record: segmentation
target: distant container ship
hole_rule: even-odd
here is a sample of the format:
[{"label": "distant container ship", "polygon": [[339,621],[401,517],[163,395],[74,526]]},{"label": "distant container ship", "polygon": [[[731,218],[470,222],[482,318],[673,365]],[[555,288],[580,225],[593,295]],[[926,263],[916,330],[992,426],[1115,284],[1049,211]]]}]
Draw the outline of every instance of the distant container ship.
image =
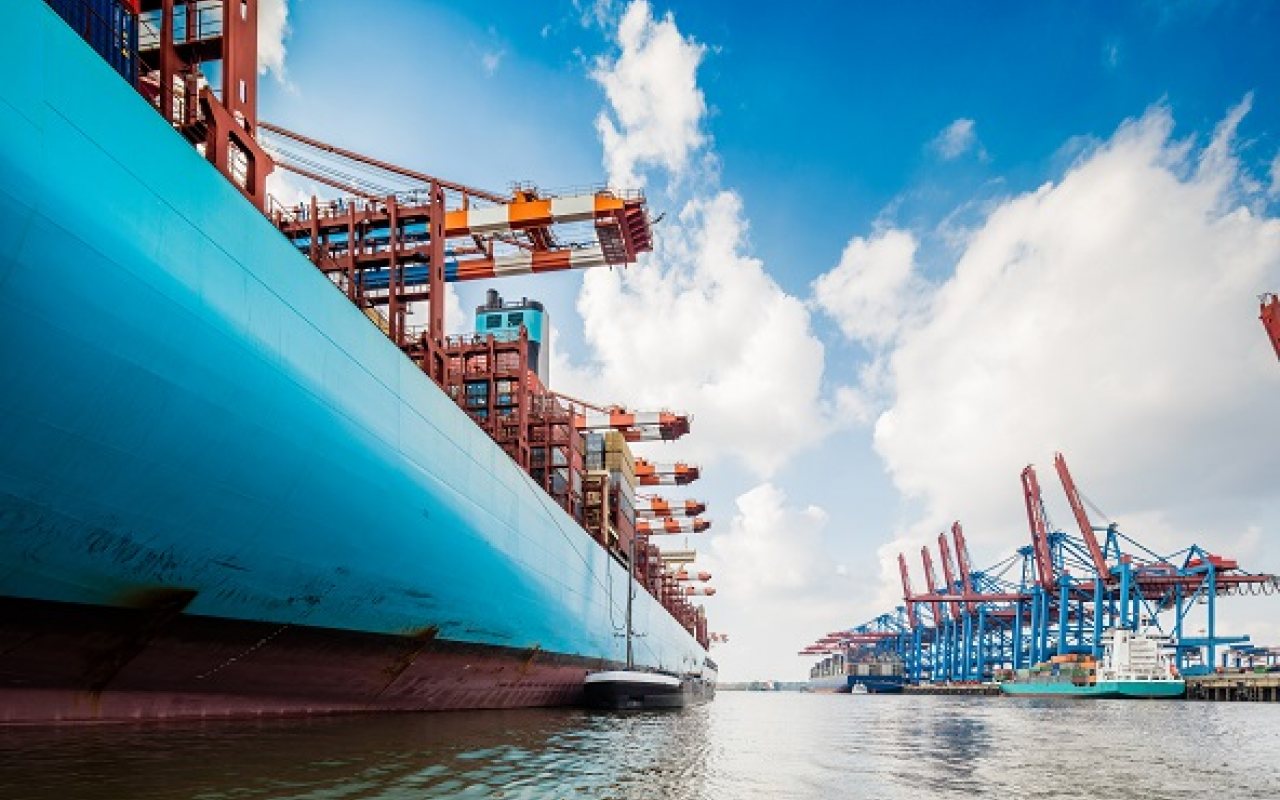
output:
[{"label": "distant container ship", "polygon": [[[195,149],[126,79],[138,72],[136,12],[174,14],[174,0],[138,3],[20,0],[6,5],[0,48],[7,75],[0,92],[0,425],[0,721],[94,720],[286,713],[512,707],[576,703],[586,672],[623,663],[622,610],[632,592],[637,667],[709,686],[716,678],[703,617],[651,545],[640,549],[647,562],[628,565],[619,558],[618,529],[598,507],[609,495],[634,505],[635,466],[624,444],[601,455],[632,467],[620,480],[600,464],[591,534],[577,463],[559,462],[555,453],[583,451],[520,431],[524,459],[543,457],[537,481],[461,408],[474,398],[447,394],[284,236],[246,197],[265,176],[250,169],[238,187],[225,177],[246,167],[234,150]],[[181,132],[226,136],[226,109],[212,109]],[[215,4],[220,25],[241,25],[256,3]],[[173,52],[195,58],[200,32],[187,29]],[[175,82],[152,84],[166,104]]]},{"label": "distant container ship", "polygon": [[902,692],[905,681],[903,663],[900,658],[883,652],[861,651],[855,650],[830,655],[812,667],[810,672],[809,687],[814,692],[839,693],[863,692],[877,694]]}]

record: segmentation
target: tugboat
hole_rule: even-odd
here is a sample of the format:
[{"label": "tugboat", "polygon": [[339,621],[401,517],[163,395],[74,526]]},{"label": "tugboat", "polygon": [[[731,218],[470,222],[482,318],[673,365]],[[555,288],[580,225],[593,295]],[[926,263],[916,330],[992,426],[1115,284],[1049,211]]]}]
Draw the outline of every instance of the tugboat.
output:
[{"label": "tugboat", "polygon": [[1109,698],[1166,698],[1179,697],[1185,692],[1185,683],[1171,663],[1160,651],[1160,637],[1124,629],[1116,629],[1105,632],[1103,657],[1100,663],[1088,656],[1072,654],[1059,655],[1028,669],[1007,672],[1000,681],[1001,692],[1010,695],[1035,696],[1067,696]]}]

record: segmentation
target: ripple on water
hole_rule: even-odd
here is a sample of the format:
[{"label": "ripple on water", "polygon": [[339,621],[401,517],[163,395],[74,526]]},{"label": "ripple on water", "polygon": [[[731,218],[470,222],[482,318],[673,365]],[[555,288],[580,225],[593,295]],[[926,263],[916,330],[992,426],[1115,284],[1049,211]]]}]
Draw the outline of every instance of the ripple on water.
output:
[{"label": "ripple on water", "polygon": [[1224,798],[1280,796],[1279,705],[1248,704],[814,695],[723,692],[713,704],[679,713],[600,714],[568,710],[368,716],[239,723],[0,728],[0,798],[7,800],[103,799],[310,800],[456,798],[637,800],[644,797],[680,800],[867,797],[901,800],[987,796],[1024,798],[1128,796],[1154,800],[1188,797],[1188,779]]}]

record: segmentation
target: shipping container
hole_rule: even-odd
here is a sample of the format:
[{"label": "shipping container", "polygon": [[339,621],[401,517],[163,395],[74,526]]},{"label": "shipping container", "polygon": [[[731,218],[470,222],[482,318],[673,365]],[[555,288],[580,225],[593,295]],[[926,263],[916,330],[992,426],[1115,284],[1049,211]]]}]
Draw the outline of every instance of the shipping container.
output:
[{"label": "shipping container", "polygon": [[118,0],[46,0],[49,6],[60,16],[117,72],[131,84],[137,85],[138,22],[136,2],[123,3]]}]

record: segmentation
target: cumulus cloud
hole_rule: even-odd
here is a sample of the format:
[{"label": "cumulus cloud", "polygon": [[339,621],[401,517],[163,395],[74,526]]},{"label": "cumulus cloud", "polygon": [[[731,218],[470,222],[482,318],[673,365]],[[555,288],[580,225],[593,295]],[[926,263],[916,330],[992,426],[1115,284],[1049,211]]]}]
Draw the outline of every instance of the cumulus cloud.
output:
[{"label": "cumulus cloud", "polygon": [[286,41],[290,33],[288,18],[288,0],[261,0],[258,7],[258,65],[259,73],[264,75],[270,73],[281,82],[285,80]]},{"label": "cumulus cloud", "polygon": [[705,141],[700,125],[706,110],[704,95],[697,84],[696,73],[706,48],[680,32],[671,13],[655,20],[647,0],[635,0],[625,11],[617,28],[617,42],[622,52],[615,58],[600,56],[591,75],[605,91],[610,108],[600,112],[595,122],[604,148],[604,162],[612,185],[623,188],[643,187],[642,167],[661,167],[677,178],[685,171],[690,154]]},{"label": "cumulus cloud", "polygon": [[978,144],[975,121],[967,118],[958,118],[943,129],[929,144],[930,149],[943,160],[954,160],[977,146],[981,157],[985,155]]},{"label": "cumulus cloud", "polygon": [[[1274,512],[1279,506],[1280,374],[1257,322],[1255,294],[1280,282],[1280,220],[1254,212],[1248,191],[1260,189],[1244,175],[1233,146],[1236,128],[1249,106],[1249,97],[1229,112],[1202,149],[1173,138],[1172,112],[1162,105],[1122,125],[1112,137],[1081,158],[1057,181],[999,204],[971,234],[951,278],[937,288],[926,312],[905,328],[882,359],[888,403],[874,425],[875,445],[899,489],[925,509],[920,520],[882,550],[887,586],[897,586],[890,560],[901,546],[922,543],[954,517],[963,518],[975,550],[995,558],[1028,540],[1016,474],[1029,460],[1039,464],[1047,501],[1059,527],[1073,528],[1049,463],[1055,449],[1065,451],[1079,482],[1132,535],[1168,549],[1197,541],[1227,552],[1277,531]],[[1280,571],[1276,555],[1259,553],[1251,569]]]},{"label": "cumulus cloud", "polygon": [[578,23],[585,28],[593,26],[604,28],[614,19],[614,0],[572,0],[574,8],[578,15]]},{"label": "cumulus cloud", "polygon": [[596,270],[586,274],[578,305],[594,362],[584,370],[558,363],[555,373],[593,395],[642,407],[674,407],[695,414],[694,434],[680,443],[681,456],[708,461],[734,455],[760,474],[770,474],[796,452],[824,435],[824,410],[819,391],[824,362],[824,348],[811,331],[808,311],[800,300],[780,290],[759,260],[746,253],[747,224],[740,199],[734,192],[722,191],[689,201],[673,224],[664,226],[655,253],[640,266],[624,271]]},{"label": "cumulus cloud", "polygon": [[288,209],[293,209],[310,203],[312,197],[323,195],[329,187],[322,187],[313,182],[281,168],[276,168],[267,175],[266,184],[266,191],[277,203]]},{"label": "cumulus cloud", "polygon": [[736,513],[723,534],[712,537],[705,560],[719,594],[733,601],[714,605],[711,616],[713,630],[729,632],[730,641],[715,654],[722,666],[722,680],[768,679],[796,671],[796,651],[834,626],[832,619],[840,619],[854,590],[849,567],[832,562],[825,535],[829,515],[817,506],[798,507],[790,503],[784,491],[770,483],[763,483],[741,494],[736,501]]},{"label": "cumulus cloud", "polygon": [[[585,275],[578,305],[590,354],[586,364],[572,364],[556,359],[557,383],[595,398],[641,407],[673,407],[695,414],[694,434],[679,443],[681,457],[706,461],[735,456],[758,474],[769,475],[797,451],[816,442],[824,433],[828,415],[820,392],[825,350],[812,331],[806,304],[782,290],[748,247],[748,223],[739,194],[719,186],[714,177],[701,174],[674,216],[655,227],[655,251],[626,271],[593,270]],[[695,76],[705,47],[680,33],[671,14],[655,20],[647,2],[637,0],[626,9],[616,31],[617,57],[597,59],[593,77],[604,88],[608,106],[597,121],[612,184],[633,186],[643,182],[637,170],[651,168],[676,181],[692,158],[705,154],[701,122],[706,108]]]},{"label": "cumulus cloud", "polygon": [[1269,197],[1273,198],[1280,197],[1280,153],[1277,153],[1270,165],[1269,172],[1269,184],[1267,192]]},{"label": "cumulus cloud", "polygon": [[898,230],[886,230],[870,238],[855,237],[848,242],[836,267],[813,282],[813,295],[817,306],[834,319],[846,337],[871,345],[883,345],[894,337],[906,318],[912,296],[922,292],[921,282],[914,274],[917,243],[913,234]]}]

